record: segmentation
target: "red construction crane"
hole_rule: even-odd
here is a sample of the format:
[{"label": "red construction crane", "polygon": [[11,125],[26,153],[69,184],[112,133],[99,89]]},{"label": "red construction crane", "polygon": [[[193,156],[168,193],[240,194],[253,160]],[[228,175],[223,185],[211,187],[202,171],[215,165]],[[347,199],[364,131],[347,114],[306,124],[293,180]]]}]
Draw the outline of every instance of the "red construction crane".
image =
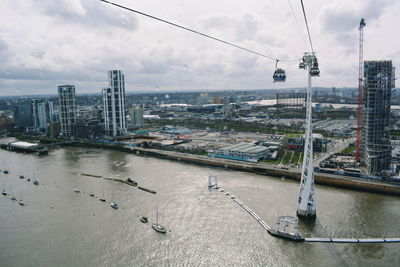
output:
[{"label": "red construction crane", "polygon": [[357,122],[356,143],[356,161],[360,162],[360,149],[361,137],[362,115],[362,88],[363,66],[363,29],[366,24],[364,18],[362,18],[360,22],[359,31],[359,66],[358,87],[358,101],[357,118]]}]

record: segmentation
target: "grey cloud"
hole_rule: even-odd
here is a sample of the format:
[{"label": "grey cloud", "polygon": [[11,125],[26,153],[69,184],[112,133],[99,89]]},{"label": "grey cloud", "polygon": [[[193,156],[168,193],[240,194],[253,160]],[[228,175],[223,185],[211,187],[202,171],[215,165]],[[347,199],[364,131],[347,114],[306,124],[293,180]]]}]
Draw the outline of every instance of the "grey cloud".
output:
[{"label": "grey cloud", "polygon": [[213,14],[202,18],[198,21],[204,26],[205,29],[230,30],[233,32],[233,36],[236,41],[253,40],[258,39],[258,33],[259,27],[261,23],[256,16],[248,13],[242,14],[235,14],[231,15],[223,14]]},{"label": "grey cloud", "polygon": [[65,23],[78,23],[93,26],[103,26],[101,27],[112,26],[130,29],[135,29],[139,26],[135,15],[126,11],[117,8],[97,0],[41,0],[39,1],[34,1],[37,7],[41,9],[44,14],[59,20]]},{"label": "grey cloud", "polygon": [[9,80],[36,80],[41,81],[45,80],[49,81],[54,80],[69,80],[96,81],[97,77],[91,72],[87,72],[80,70],[71,70],[55,71],[42,68],[25,68],[21,67],[15,68],[8,68],[6,69],[2,67],[0,70],[0,79]]},{"label": "grey cloud", "polygon": [[8,45],[7,44],[1,37],[0,35],[0,53],[1,53],[6,50],[8,49]]},{"label": "grey cloud", "polygon": [[391,5],[396,1],[390,0],[383,0],[379,1],[369,0],[370,1],[365,1],[363,5],[359,8],[352,10],[342,7],[335,6],[335,5],[327,7],[321,14],[319,20],[322,27],[322,31],[326,31],[335,34],[340,33],[344,33],[355,30],[359,24],[360,19],[364,17],[368,23],[369,21],[379,19],[383,14],[386,7]]}]

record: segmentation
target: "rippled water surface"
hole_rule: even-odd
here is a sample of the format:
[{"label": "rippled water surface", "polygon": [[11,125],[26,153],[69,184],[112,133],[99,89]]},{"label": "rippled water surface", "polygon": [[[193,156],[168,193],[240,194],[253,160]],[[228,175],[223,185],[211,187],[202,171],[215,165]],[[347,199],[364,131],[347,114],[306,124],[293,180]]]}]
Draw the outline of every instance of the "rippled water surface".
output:
[{"label": "rippled water surface", "polygon": [[[298,190],[297,182],[240,172],[198,166],[154,158],[144,157],[108,150],[69,147],[55,150],[46,156],[27,155],[0,150],[0,169],[9,168],[10,174],[0,174],[0,185],[24,200],[27,206],[22,207],[7,197],[0,194],[0,266],[311,266],[350,266],[359,265],[400,266],[400,244],[343,244],[293,243],[271,237],[253,218],[230,199],[218,192],[207,190],[207,178],[209,174],[217,174],[219,183],[225,190],[237,196],[270,225],[274,225],[277,215],[295,215]],[[317,219],[314,225],[300,224],[300,231],[304,236],[325,237],[400,237],[400,198],[388,196],[317,186]],[[79,175],[88,173],[111,177],[132,177],[142,186],[158,192],[154,195],[120,183]],[[160,222],[170,230],[165,236],[152,230],[150,222],[155,220],[158,208]],[[17,177],[21,174],[40,180],[39,187]],[[119,210],[113,210],[108,204],[112,199],[120,204]],[[148,215],[150,223],[144,224],[138,220],[141,215]],[[104,195],[108,203],[97,200]],[[74,193],[73,188],[78,188],[82,193]],[[97,197],[90,197],[88,192],[94,192]],[[2,144],[9,139],[0,139]]]}]

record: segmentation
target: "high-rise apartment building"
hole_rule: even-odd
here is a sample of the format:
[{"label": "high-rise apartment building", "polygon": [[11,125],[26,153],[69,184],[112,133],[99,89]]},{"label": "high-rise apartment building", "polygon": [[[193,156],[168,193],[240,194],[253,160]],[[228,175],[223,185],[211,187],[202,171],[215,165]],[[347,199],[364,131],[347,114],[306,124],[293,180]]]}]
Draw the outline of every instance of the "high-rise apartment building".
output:
[{"label": "high-rise apartment building", "polygon": [[389,123],[391,99],[391,91],[394,86],[395,71],[391,61],[364,61],[364,81],[363,92],[362,115],[361,144],[361,162],[369,174],[374,175],[382,175],[384,171],[390,169],[391,155],[391,148],[389,136]]},{"label": "high-rise apartment building", "polygon": [[108,72],[109,87],[102,89],[103,97],[103,106],[104,126],[106,134],[110,136],[116,136],[123,135],[127,133],[126,119],[125,96],[125,89],[124,76],[121,70],[113,70]]},{"label": "high-rise apartment building", "polygon": [[74,125],[76,121],[76,107],[75,86],[73,85],[62,85],[58,87],[59,105],[59,115],[61,127],[61,135],[65,137],[69,137],[73,136],[72,130]]},{"label": "high-rise apartment building", "polygon": [[32,127],[34,126],[33,122],[32,105],[33,104],[19,104],[21,105],[17,105],[14,110],[14,115],[16,127],[26,128],[27,127]]}]

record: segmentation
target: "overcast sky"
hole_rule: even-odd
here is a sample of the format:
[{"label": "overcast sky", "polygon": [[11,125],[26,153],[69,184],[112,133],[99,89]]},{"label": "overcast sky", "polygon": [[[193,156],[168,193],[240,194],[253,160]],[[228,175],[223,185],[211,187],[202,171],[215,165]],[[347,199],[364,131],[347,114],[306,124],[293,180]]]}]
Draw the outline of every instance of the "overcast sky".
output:
[{"label": "overcast sky", "polygon": [[[286,83],[273,84],[272,77],[275,63],[270,60],[242,51],[104,3],[98,0],[0,0],[0,95],[16,95],[56,93],[56,86],[62,84],[76,84],[77,93],[97,93],[107,84],[107,70],[120,69],[125,73],[126,91],[165,90],[260,89],[272,88],[301,87],[306,86],[306,72],[297,69],[298,62],[283,62],[278,65],[287,71]],[[230,0],[167,0],[151,0],[141,1],[115,0],[115,2],[186,26],[276,58],[285,59],[299,59],[309,48],[299,0],[291,0],[295,16],[291,12],[289,0],[248,1]],[[321,77],[313,79],[314,86],[356,87],[358,71],[358,26],[361,17],[365,17],[367,25],[364,30],[364,58],[374,60],[391,59],[399,71],[400,57],[400,32],[399,28],[400,0],[304,0],[315,50],[320,63]]]}]

